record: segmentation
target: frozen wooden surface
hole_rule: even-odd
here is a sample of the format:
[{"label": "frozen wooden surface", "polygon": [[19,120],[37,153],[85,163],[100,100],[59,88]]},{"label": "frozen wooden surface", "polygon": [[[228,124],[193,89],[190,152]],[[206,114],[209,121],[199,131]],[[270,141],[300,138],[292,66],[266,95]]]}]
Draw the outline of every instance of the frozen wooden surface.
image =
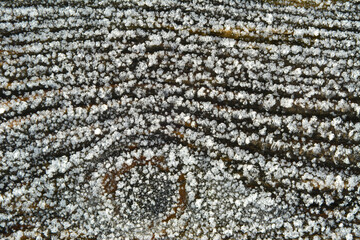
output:
[{"label": "frozen wooden surface", "polygon": [[360,5],[354,1],[193,1],[133,1],[0,1],[0,237],[6,239],[289,239],[360,239],[359,197],[360,193]]}]

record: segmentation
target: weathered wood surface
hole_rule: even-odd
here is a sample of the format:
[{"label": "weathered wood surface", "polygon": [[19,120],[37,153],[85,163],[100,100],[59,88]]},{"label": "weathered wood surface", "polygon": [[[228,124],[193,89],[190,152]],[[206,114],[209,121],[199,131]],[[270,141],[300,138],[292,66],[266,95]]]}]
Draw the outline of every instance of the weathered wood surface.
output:
[{"label": "weathered wood surface", "polygon": [[265,1],[45,1],[0,1],[0,237],[14,239],[134,239],[317,239],[360,239],[359,195],[360,175],[360,7],[356,1],[272,1]]}]

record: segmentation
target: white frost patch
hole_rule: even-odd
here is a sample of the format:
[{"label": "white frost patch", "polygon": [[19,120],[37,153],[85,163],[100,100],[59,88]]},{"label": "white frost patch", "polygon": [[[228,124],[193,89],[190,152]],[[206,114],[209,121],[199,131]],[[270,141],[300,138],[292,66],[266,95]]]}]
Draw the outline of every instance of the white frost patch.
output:
[{"label": "white frost patch", "polygon": [[95,133],[94,131],[95,135],[100,135],[102,133],[101,129],[100,130],[99,128],[95,129]]},{"label": "white frost patch", "polygon": [[233,39],[223,39],[221,43],[223,46],[230,48],[234,47],[234,46],[236,43],[237,42]]},{"label": "white frost patch", "polygon": [[267,24],[272,24],[273,22],[273,15],[271,14],[265,14],[267,15],[263,18],[265,22],[269,23]]},{"label": "white frost patch", "polygon": [[255,201],[258,195],[258,193],[255,193],[248,196],[248,197],[244,199],[243,205],[245,208],[248,204],[255,203]]},{"label": "white frost patch", "polygon": [[280,102],[280,105],[283,107],[287,108],[291,108],[293,105],[294,100],[292,99],[286,98],[282,98]]},{"label": "white frost patch", "polygon": [[195,202],[195,206],[200,209],[202,206],[203,199],[197,199]]},{"label": "white frost patch", "polygon": [[274,95],[270,94],[266,96],[264,102],[263,100],[263,105],[266,110],[268,110],[276,104],[276,99],[272,96]]},{"label": "white frost patch", "polygon": [[71,164],[66,157],[62,157],[64,158],[53,160],[51,163],[48,167],[47,172],[46,170],[46,175],[49,175],[47,176],[52,177],[54,173],[58,172],[63,173],[67,171],[70,168]]}]

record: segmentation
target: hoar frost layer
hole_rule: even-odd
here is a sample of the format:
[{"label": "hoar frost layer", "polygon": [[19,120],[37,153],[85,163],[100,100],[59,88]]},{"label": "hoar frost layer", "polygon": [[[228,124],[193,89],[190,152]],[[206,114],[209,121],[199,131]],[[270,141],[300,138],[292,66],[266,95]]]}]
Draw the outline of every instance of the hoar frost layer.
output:
[{"label": "hoar frost layer", "polygon": [[6,239],[194,239],[360,239],[360,105],[360,7],[356,1],[289,1],[135,1],[1,1],[0,7],[0,237]]}]

